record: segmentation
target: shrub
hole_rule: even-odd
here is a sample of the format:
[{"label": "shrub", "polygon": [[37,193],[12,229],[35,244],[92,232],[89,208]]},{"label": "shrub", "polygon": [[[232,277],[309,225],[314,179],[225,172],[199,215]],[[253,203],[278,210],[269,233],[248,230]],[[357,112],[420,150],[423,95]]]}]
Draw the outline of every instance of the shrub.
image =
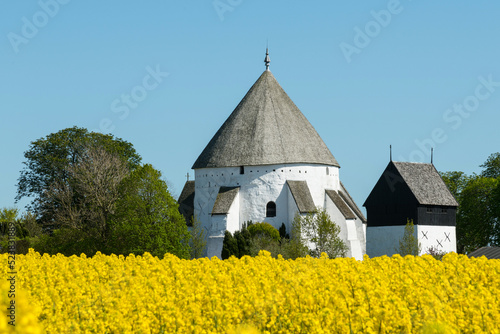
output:
[{"label": "shrub", "polygon": [[427,249],[427,254],[428,254],[432,256],[437,260],[442,260],[442,259],[446,253],[447,252],[445,252],[441,250],[437,249],[437,247],[431,246],[431,247]]},{"label": "shrub", "polygon": [[281,239],[289,239],[290,237],[288,233],[287,234],[287,230],[286,227],[284,223],[283,222],[279,229],[279,234]]},{"label": "shrub", "polygon": [[236,240],[230,232],[226,230],[225,233],[222,250],[221,257],[223,259],[227,259],[232,256],[234,256],[238,257],[239,254],[237,242]]},{"label": "shrub", "polygon": [[268,223],[264,222],[260,222],[262,223],[255,223],[249,226],[248,230],[253,238],[257,236],[261,236],[269,238],[273,240],[278,241],[280,240],[280,234],[278,230]]}]

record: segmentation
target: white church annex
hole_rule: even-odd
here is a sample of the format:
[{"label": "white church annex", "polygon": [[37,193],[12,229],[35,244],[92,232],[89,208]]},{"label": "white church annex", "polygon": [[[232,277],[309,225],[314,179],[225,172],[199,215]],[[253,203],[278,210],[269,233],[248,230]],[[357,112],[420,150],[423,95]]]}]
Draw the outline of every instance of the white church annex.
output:
[{"label": "white church annex", "polygon": [[269,57],[266,51],[266,69],[254,84],[211,140],[194,163],[195,181],[187,181],[179,198],[180,210],[186,217],[195,216],[207,233],[207,257],[220,256],[225,231],[236,232],[247,221],[271,223],[277,229],[284,223],[289,234],[295,213],[307,214],[319,207],[325,209],[332,219],[341,229],[340,236],[349,247],[348,256],[361,260],[365,252],[366,219],[339,179],[339,164],[316,131],[278,83],[269,69]]}]

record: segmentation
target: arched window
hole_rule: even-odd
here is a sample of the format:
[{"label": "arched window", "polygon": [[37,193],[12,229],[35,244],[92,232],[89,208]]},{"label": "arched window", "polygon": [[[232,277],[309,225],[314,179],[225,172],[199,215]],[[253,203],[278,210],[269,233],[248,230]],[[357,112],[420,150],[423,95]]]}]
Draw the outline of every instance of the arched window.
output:
[{"label": "arched window", "polygon": [[266,217],[275,217],[276,215],[276,206],[275,202],[271,201],[267,203],[266,208]]}]

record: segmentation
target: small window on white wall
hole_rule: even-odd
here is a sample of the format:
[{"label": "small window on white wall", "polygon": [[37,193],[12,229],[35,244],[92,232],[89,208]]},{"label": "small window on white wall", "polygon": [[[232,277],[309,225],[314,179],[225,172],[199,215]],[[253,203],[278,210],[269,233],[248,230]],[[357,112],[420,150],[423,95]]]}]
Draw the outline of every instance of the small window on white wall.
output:
[{"label": "small window on white wall", "polygon": [[276,206],[275,202],[271,201],[267,203],[266,208],[266,217],[275,217],[276,215]]},{"label": "small window on white wall", "polygon": [[329,167],[326,167],[326,175],[329,175]]}]

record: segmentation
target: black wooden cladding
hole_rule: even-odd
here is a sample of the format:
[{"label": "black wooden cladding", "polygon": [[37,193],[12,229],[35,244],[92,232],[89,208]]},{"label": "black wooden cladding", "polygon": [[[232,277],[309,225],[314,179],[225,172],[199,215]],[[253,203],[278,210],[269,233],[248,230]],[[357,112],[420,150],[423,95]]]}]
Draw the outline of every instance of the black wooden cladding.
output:
[{"label": "black wooden cladding", "polygon": [[452,226],[456,226],[456,207],[430,206],[419,206],[417,210],[418,210],[418,223],[421,225],[431,225]]}]

